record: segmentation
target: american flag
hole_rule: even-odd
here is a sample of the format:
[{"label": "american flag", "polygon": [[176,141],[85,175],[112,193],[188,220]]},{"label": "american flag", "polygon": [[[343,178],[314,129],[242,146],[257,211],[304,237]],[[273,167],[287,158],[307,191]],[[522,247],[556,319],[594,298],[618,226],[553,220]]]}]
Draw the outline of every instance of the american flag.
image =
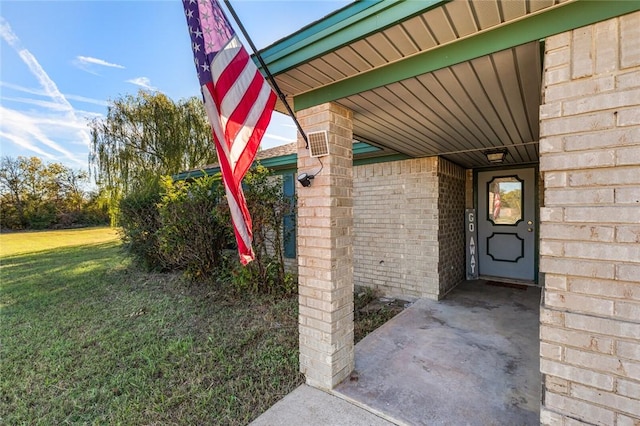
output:
[{"label": "american flag", "polygon": [[196,68],[204,100],[205,107],[211,126],[231,214],[241,262],[244,266],[255,258],[252,246],[252,224],[241,185],[243,177],[253,162],[261,140],[269,123],[276,101],[276,95],[260,73],[236,35],[219,4],[216,0],[182,0],[191,39]]}]

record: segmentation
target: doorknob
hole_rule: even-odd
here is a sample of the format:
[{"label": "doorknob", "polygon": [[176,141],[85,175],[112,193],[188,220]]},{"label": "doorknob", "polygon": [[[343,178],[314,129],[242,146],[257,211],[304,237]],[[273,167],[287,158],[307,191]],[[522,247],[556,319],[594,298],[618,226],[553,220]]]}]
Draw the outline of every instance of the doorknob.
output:
[{"label": "doorknob", "polygon": [[530,219],[527,223],[528,225],[532,225],[533,223]]},{"label": "doorknob", "polygon": [[530,227],[528,228],[527,229],[528,232],[533,232],[533,228]]}]

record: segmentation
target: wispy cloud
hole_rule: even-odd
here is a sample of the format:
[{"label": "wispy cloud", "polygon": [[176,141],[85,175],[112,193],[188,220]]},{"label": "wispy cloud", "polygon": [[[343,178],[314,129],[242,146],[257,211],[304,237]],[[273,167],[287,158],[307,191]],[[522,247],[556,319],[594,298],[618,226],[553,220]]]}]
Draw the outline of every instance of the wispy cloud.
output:
[{"label": "wispy cloud", "polygon": [[89,64],[98,65],[106,67],[116,68],[121,69],[125,69],[125,66],[118,64],[109,62],[105,60],[97,58],[84,56],[77,56],[76,59],[77,63],[86,65]]},{"label": "wispy cloud", "polygon": [[100,75],[96,70],[97,67],[104,67],[122,69],[126,68],[122,65],[118,64],[109,62],[105,60],[97,58],[85,56],[77,56],[73,61],[73,65],[82,70],[91,74],[96,75]]},{"label": "wispy cloud", "polygon": [[56,160],[56,157],[46,152],[34,145],[29,142],[29,140],[15,134],[6,133],[0,130],[0,138],[4,138],[23,148],[27,150],[35,153],[43,157],[47,158],[51,160]]},{"label": "wispy cloud", "polygon": [[285,137],[271,133],[265,133],[264,136],[264,138],[266,138],[279,141],[290,142],[294,142],[295,140],[295,138],[292,139],[292,138]]},{"label": "wispy cloud", "polygon": [[[81,128],[78,122],[70,122],[62,124],[58,121],[48,119],[40,120],[36,117],[5,108],[0,106],[0,112],[3,117],[3,122],[0,135],[22,148],[43,156],[49,159],[62,160],[73,163],[77,166],[86,166],[86,159],[82,159],[52,139],[66,137],[70,135],[76,135],[82,137],[82,133],[87,131],[86,122]],[[47,152],[44,147],[48,148]]]},{"label": "wispy cloud", "polygon": [[[33,88],[26,87],[6,82],[0,81],[0,86],[5,87],[12,90],[20,92],[40,96],[47,96],[47,94],[44,90]],[[107,106],[110,104],[106,101],[101,99],[95,99],[82,96],[69,94],[65,94],[65,99],[91,104],[102,106]],[[2,96],[1,99],[12,100],[16,100],[6,97]]]},{"label": "wispy cloud", "polygon": [[95,99],[77,95],[73,95],[67,94],[66,97],[68,99],[80,102],[92,104],[102,106],[109,106],[109,102],[105,101],[106,100]]},{"label": "wispy cloud", "polygon": [[90,140],[90,134],[86,124],[86,118],[79,117],[77,112],[65,96],[61,93],[56,84],[49,76],[29,50],[23,47],[19,37],[14,33],[9,24],[4,18],[0,16],[0,35],[17,54],[26,65],[41,87],[38,91],[50,100],[38,106],[45,107],[48,111],[44,120],[35,113],[17,111],[0,106],[0,111],[3,119],[0,123],[0,137],[25,149],[47,158],[71,163],[86,166],[86,162],[54,140],[54,136],[57,140],[70,140],[88,147]]},{"label": "wispy cloud", "polygon": [[127,80],[126,81],[126,82],[139,86],[145,89],[155,91],[158,89],[150,85],[151,84],[149,78],[145,77],[139,77]]}]

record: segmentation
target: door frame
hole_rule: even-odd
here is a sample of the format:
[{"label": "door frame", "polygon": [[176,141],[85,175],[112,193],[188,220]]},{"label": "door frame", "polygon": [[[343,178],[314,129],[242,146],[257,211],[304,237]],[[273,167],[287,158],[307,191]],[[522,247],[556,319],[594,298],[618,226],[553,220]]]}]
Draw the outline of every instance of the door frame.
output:
[{"label": "door frame", "polygon": [[[525,163],[521,164],[514,164],[499,166],[494,166],[478,168],[473,168],[473,207],[476,211],[476,216],[479,209],[479,204],[478,175],[479,172],[492,172],[505,171],[517,169],[530,168],[534,169],[534,249],[534,281],[525,281],[507,278],[502,279],[506,282],[511,282],[515,283],[540,285],[539,262],[539,249],[540,239],[539,235],[540,221],[540,207],[541,209],[540,197],[544,182],[540,179],[539,167],[539,163]],[[480,275],[479,279],[492,279],[501,277],[489,277]]]}]

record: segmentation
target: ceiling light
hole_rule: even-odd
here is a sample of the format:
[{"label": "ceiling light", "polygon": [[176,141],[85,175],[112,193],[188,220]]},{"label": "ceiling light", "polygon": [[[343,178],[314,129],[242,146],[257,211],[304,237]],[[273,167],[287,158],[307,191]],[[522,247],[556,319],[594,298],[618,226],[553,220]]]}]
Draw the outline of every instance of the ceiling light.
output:
[{"label": "ceiling light", "polygon": [[508,152],[509,151],[505,148],[501,148],[497,149],[486,151],[484,153],[488,161],[493,164],[499,164],[503,163],[505,159]]}]

